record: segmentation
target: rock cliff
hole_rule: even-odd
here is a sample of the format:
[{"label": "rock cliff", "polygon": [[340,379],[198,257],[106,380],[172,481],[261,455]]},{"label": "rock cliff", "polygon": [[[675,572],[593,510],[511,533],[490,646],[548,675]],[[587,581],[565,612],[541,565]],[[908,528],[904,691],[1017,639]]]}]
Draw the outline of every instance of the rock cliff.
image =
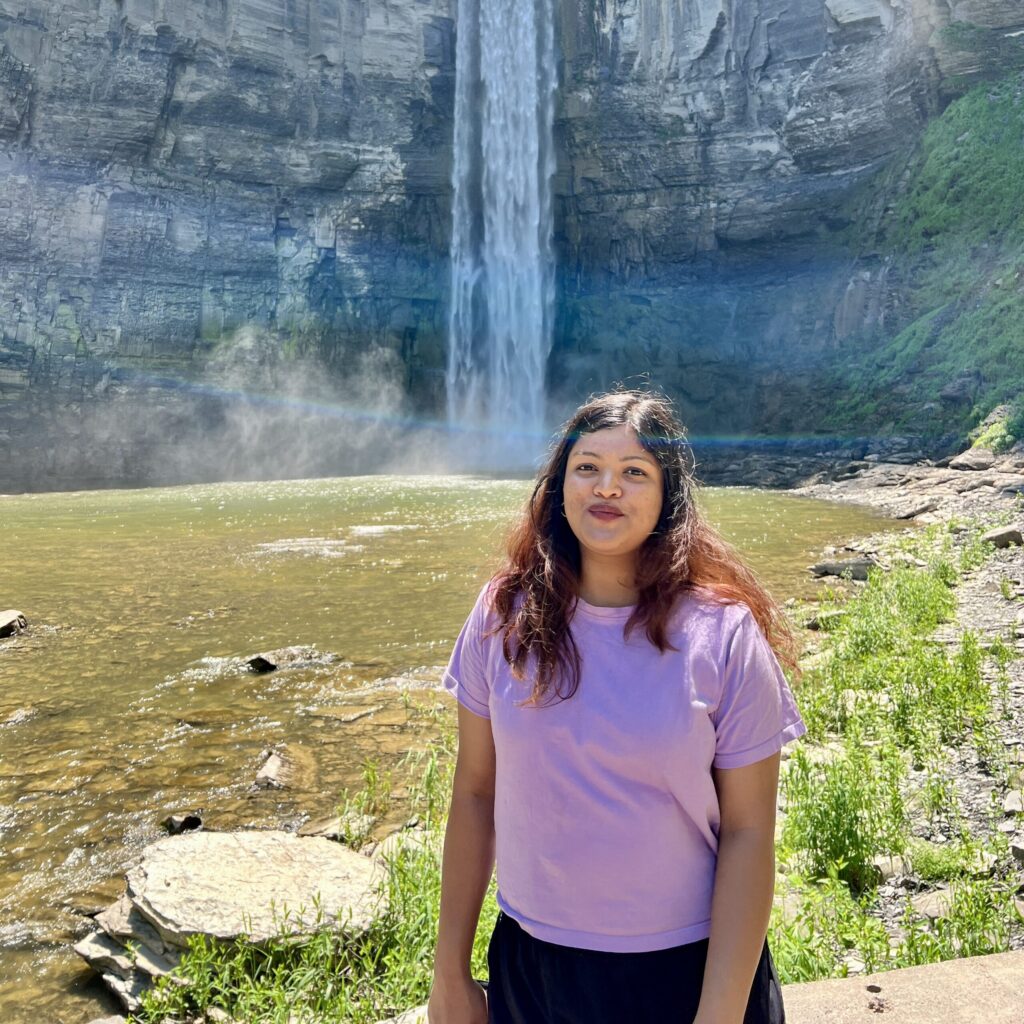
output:
[{"label": "rock cliff", "polygon": [[[823,366],[887,315],[886,265],[850,245],[851,225],[886,215],[879,174],[905,161],[929,120],[970,83],[1024,63],[1024,6],[1014,0],[572,0],[561,7],[565,61],[559,190],[563,297],[552,379],[570,382],[568,401],[584,380],[590,387],[645,370],[679,396],[689,423],[700,433],[807,430],[803,398],[818,386]],[[890,192],[899,185],[898,174],[884,184]]]},{"label": "rock cliff", "polygon": [[[453,33],[450,0],[62,0],[52,3],[0,0],[0,438],[9,452],[0,485],[59,486],[233,471],[223,449],[194,462],[180,448],[203,449],[205,431],[241,444],[244,431],[223,428],[232,404],[222,396],[260,389],[325,402],[331,394],[289,385],[339,368],[349,378],[360,368],[375,393],[382,378],[397,391],[434,395],[442,385],[428,373],[443,360],[443,264],[448,242]],[[330,470],[330,458],[295,467],[282,455],[277,469]],[[284,416],[266,448],[300,427]]]},{"label": "rock cliff", "polygon": [[[0,490],[367,469],[377,453],[352,439],[351,418],[367,406],[408,415],[442,410],[454,66],[452,0],[56,0],[0,0],[0,444]],[[694,433],[804,430],[802,397],[819,387],[822,367],[891,314],[886,262],[849,244],[852,226],[886,215],[880,173],[892,188],[925,123],[972,82],[1024,63],[1024,8],[1018,0],[556,0],[561,82],[556,183],[560,310],[550,368],[555,411],[589,389],[644,370],[678,396]]]}]

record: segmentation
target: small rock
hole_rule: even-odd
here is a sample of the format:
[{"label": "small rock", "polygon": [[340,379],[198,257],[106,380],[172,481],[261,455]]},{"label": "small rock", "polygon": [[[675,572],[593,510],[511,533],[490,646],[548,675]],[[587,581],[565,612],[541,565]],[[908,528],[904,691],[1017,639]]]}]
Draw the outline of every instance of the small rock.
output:
[{"label": "small rock", "polygon": [[957,456],[949,462],[949,468],[959,470],[984,470],[990,468],[995,461],[995,455],[991,450],[979,447],[969,449]]},{"label": "small rock", "polygon": [[922,502],[915,504],[905,511],[897,514],[894,518],[901,519],[911,519],[928,512],[934,511],[939,507],[940,503],[937,498],[928,498]]},{"label": "small rock", "polygon": [[1020,835],[1010,842],[1010,851],[1015,861],[1020,864],[1024,865],[1024,835]]},{"label": "small rock", "polygon": [[981,540],[993,543],[996,548],[1006,548],[1011,545],[1024,545],[1024,538],[1020,527],[1008,526],[991,530],[982,535]]},{"label": "small rock", "polygon": [[269,751],[265,761],[256,776],[254,784],[259,788],[284,788],[288,785],[291,775],[291,764],[277,752]]},{"label": "small rock", "polygon": [[872,860],[873,865],[877,868],[883,881],[907,874],[906,866],[902,857],[898,855],[892,855],[880,854],[875,856]]},{"label": "small rock", "polygon": [[945,916],[948,912],[952,902],[952,898],[947,888],[942,887],[931,891],[925,892],[911,898],[911,904],[916,912],[932,920]]},{"label": "small rock", "polygon": [[161,822],[162,827],[171,835],[178,835],[184,832],[202,829],[203,823],[199,811],[190,813],[170,815]]},{"label": "small rock", "polygon": [[1024,493],[1024,476],[1013,477],[1000,481],[998,485],[1000,489],[1000,496],[1010,497]]},{"label": "small rock", "polygon": [[111,971],[127,981],[131,981],[136,972],[143,972],[151,978],[159,977],[172,971],[177,963],[139,943],[135,943],[133,951],[129,951],[126,947],[103,931],[96,931],[74,945],[74,951],[99,972]]},{"label": "small rock", "polygon": [[1024,799],[1020,790],[1016,790],[1008,793],[1003,802],[1003,810],[1005,814],[1019,814],[1024,813]]},{"label": "small rock", "polygon": [[359,849],[371,832],[377,820],[373,815],[359,813],[353,810],[344,814],[311,821],[300,827],[297,834],[304,837],[311,836],[326,838],[336,842],[346,842]]},{"label": "small rock", "polygon": [[841,621],[846,613],[841,609],[829,609],[816,612],[811,618],[804,623],[805,628],[815,631],[826,629],[835,624]]},{"label": "small rock", "polygon": [[313,646],[291,646],[267,652],[262,652],[248,659],[247,663],[250,670],[255,673],[262,673],[271,672],[281,668],[300,667],[312,664],[325,664],[336,660],[336,656],[332,654],[325,654]]},{"label": "small rock", "polygon": [[402,849],[427,849],[429,844],[429,837],[425,830],[418,828],[400,830],[391,834],[371,849],[364,851],[377,860],[382,862],[393,857]]},{"label": "small rock", "polygon": [[854,954],[849,954],[841,960],[846,966],[848,975],[856,975],[864,973],[865,969],[865,965],[863,960]]},{"label": "small rock", "polygon": [[878,564],[875,560],[867,558],[857,558],[843,561],[824,561],[818,562],[809,567],[809,571],[816,577],[827,576],[840,576],[849,571],[851,579],[864,581],[868,580],[868,571],[872,568],[877,568]]},{"label": "small rock", "polygon": [[978,850],[968,867],[972,877],[977,878],[987,877],[992,875],[997,864],[998,858],[992,853],[985,850]]},{"label": "small rock", "polygon": [[28,624],[25,616],[19,611],[12,609],[0,611],[0,638],[11,636],[19,633],[26,628]]}]

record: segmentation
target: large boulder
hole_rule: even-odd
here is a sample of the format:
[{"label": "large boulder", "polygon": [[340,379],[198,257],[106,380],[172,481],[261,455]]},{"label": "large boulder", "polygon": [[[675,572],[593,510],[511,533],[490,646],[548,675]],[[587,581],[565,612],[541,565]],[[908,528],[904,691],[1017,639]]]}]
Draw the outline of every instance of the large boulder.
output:
[{"label": "large boulder", "polygon": [[95,918],[98,929],[77,944],[74,949],[98,972],[130,1013],[140,1008],[140,995],[154,979],[173,970],[192,935],[203,934],[223,941],[243,937],[258,943],[279,935],[300,936],[329,925],[346,935],[361,935],[387,907],[381,885],[384,870],[378,863],[330,840],[277,831],[200,832],[162,838],[146,848],[138,864],[127,872],[127,893]]}]

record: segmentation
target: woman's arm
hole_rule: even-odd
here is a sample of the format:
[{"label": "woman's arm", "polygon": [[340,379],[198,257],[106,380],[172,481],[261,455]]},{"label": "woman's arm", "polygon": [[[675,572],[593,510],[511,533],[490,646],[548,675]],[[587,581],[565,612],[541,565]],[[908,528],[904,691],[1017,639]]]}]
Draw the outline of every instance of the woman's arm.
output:
[{"label": "woman's arm", "polygon": [[493,817],[495,758],[490,721],[469,711],[460,704],[458,709],[459,723],[459,747],[443,853],[439,930],[434,971],[434,982],[428,1008],[429,1024],[486,1024],[487,1013],[484,992],[472,979],[470,968],[471,953],[481,907],[494,864],[494,830]]},{"label": "woman's arm", "polygon": [[780,758],[779,752],[751,765],[730,769],[711,769],[720,805],[719,847],[712,903],[711,930],[700,1004],[694,1024],[742,1024],[750,992],[769,923],[774,887],[774,834]]}]

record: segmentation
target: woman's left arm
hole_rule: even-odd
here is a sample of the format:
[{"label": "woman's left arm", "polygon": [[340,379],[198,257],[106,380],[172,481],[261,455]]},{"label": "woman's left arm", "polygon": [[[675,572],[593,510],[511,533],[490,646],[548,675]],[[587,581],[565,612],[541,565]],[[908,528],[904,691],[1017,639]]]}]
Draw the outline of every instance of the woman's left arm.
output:
[{"label": "woman's left arm", "polygon": [[753,980],[763,947],[772,908],[775,869],[774,836],[780,757],[778,753],[748,766],[711,770],[720,805],[719,845],[712,903],[710,936],[699,1010],[692,1024],[742,1024]]}]

